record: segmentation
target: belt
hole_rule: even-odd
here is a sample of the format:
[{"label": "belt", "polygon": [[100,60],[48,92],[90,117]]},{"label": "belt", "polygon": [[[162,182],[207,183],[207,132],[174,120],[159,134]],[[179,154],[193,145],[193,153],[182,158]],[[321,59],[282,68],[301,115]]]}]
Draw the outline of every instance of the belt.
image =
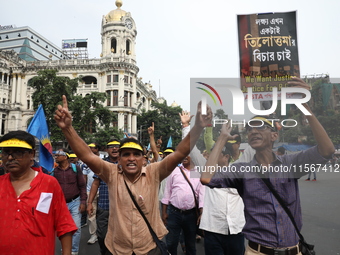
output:
[{"label": "belt", "polygon": [[70,203],[71,202],[79,197],[79,194],[74,197],[70,199],[66,200],[66,203]]},{"label": "belt", "polygon": [[170,206],[172,209],[173,210],[182,214],[189,214],[195,212],[196,212],[196,208],[195,207],[191,209],[187,210],[182,210],[170,204]]},{"label": "belt", "polygon": [[[271,248],[265,247],[261,245],[251,241],[248,241],[248,246],[255,250],[265,254],[268,255],[296,255],[300,252],[299,251],[297,246],[290,248],[279,248],[281,249]],[[300,244],[299,247],[300,249]]]}]

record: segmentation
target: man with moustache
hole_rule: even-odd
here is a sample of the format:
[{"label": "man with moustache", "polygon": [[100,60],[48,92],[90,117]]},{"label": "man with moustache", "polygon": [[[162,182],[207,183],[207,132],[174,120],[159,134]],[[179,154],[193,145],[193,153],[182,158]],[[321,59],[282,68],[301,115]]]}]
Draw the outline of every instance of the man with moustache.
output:
[{"label": "man with moustache", "polygon": [[[278,137],[277,126],[264,116],[256,116],[251,119],[246,127],[249,145],[256,151],[252,161],[246,163],[242,162],[233,164],[234,171],[213,171],[223,147],[227,141],[236,139],[230,133],[231,129],[230,124],[224,124],[214,148],[206,164],[206,171],[202,172],[201,179],[202,183],[212,188],[236,188],[244,201],[246,222],[243,231],[248,243],[245,255],[257,255],[280,254],[301,255],[301,246],[294,226],[286,212],[262,179],[266,179],[267,183],[271,185],[285,202],[293,217],[299,230],[302,228],[302,217],[298,183],[298,179],[307,174],[311,166],[326,163],[332,156],[335,150],[334,146],[323,127],[312,112],[307,104],[302,104],[311,114],[305,116],[314,136],[317,145],[298,153],[286,155],[278,155],[273,152],[273,145]],[[298,78],[293,78],[288,84],[300,88],[310,89],[309,85]],[[270,169],[282,169],[282,167],[290,171],[270,171]],[[294,170],[299,168],[304,165],[304,171]]]},{"label": "man with moustache", "polygon": [[100,159],[92,153],[84,141],[81,139],[72,125],[72,117],[68,109],[67,99],[63,95],[63,107],[59,104],[54,117],[57,124],[61,129],[70,145],[81,160],[85,162],[103,180],[107,183],[109,190],[110,210],[108,231],[105,239],[105,243],[111,254],[144,254],[153,255],[160,254],[160,249],[156,244],[142,216],[136,208],[129,194],[128,188],[136,199],[139,206],[144,213],[150,224],[156,234],[158,239],[162,239],[168,232],[162,222],[159,211],[158,192],[160,182],[170,174],[178,164],[189,154],[192,147],[197,141],[202,131],[206,125],[211,123],[212,117],[212,112],[209,105],[206,110],[206,115],[201,114],[201,102],[197,107],[197,112],[194,125],[189,133],[179,144],[176,151],[172,153],[160,162],[150,164],[146,167],[143,167],[143,147],[137,139],[127,138],[121,141],[118,160],[118,165],[112,164]]},{"label": "man with moustache", "polygon": [[54,254],[55,248],[55,236],[57,235],[61,242],[63,255],[71,255],[72,235],[77,229],[67,207],[62,189],[55,178],[43,173],[41,167],[37,168],[32,167],[35,154],[35,146],[36,142],[34,136],[24,131],[13,131],[4,135],[0,140],[0,149],[2,149],[2,158],[5,169],[8,173],[0,177],[0,250],[0,254],[5,255],[15,254],[16,255],[23,255],[34,254],[39,255]]}]

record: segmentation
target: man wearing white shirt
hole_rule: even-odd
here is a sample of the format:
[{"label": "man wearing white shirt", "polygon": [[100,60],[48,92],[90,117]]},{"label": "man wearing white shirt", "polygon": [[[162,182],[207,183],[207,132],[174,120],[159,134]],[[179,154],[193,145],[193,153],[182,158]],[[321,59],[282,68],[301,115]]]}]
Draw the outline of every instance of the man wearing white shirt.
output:
[{"label": "man wearing white shirt", "polygon": [[[244,206],[243,202],[236,189],[230,188],[214,189],[207,188],[205,191],[203,212],[200,223],[200,229],[203,229],[205,233],[204,240],[205,255],[243,255],[245,250],[244,243],[244,238],[241,232],[245,223],[245,219],[243,210]],[[190,154],[192,160],[195,166],[205,166],[206,160],[196,146],[195,146]],[[182,139],[186,136],[190,129],[190,120],[192,117],[189,112],[182,112],[181,116],[182,128]],[[221,153],[219,164],[222,166],[228,166],[231,156],[231,151],[225,150]],[[240,162],[249,162],[252,158],[254,154],[253,150],[249,146],[242,155],[242,158]]]}]

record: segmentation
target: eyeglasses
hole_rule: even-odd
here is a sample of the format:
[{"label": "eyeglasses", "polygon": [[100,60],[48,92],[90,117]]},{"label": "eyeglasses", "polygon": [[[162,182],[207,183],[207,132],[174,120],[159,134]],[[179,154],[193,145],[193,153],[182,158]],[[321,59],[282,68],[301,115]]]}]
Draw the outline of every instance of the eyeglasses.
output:
[{"label": "eyeglasses", "polygon": [[261,126],[254,126],[250,127],[252,126],[247,126],[246,128],[246,132],[249,133],[254,129],[256,129],[258,131],[263,131],[268,128],[272,131],[274,132],[275,131],[274,128],[271,127],[267,125],[263,125]]},{"label": "eyeglasses", "polygon": [[33,151],[31,150],[17,150],[13,151],[10,153],[9,151],[3,150],[2,153],[2,157],[4,158],[8,158],[11,154],[12,158],[18,159],[22,159],[25,153]]},{"label": "eyeglasses", "polygon": [[109,145],[107,146],[108,150],[110,148],[120,148],[120,145],[116,144],[118,145]]}]

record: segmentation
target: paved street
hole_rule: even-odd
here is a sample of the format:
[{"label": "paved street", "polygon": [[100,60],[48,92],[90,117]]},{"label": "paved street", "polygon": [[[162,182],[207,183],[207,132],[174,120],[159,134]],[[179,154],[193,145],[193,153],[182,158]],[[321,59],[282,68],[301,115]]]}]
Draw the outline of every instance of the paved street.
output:
[{"label": "paved street", "polygon": [[[306,177],[299,180],[302,205],[303,217],[303,226],[302,233],[307,241],[315,245],[316,254],[321,255],[340,255],[340,222],[339,218],[340,210],[340,201],[339,197],[340,191],[340,169],[338,173],[317,173],[317,182],[305,181]],[[99,255],[99,247],[97,243],[93,245],[88,245],[87,240],[89,239],[88,228],[86,227],[82,229],[82,235],[79,255]],[[203,240],[197,244],[197,255],[204,255]],[[60,244],[57,239],[56,254],[60,255]],[[180,247],[178,255],[182,254]]]}]

